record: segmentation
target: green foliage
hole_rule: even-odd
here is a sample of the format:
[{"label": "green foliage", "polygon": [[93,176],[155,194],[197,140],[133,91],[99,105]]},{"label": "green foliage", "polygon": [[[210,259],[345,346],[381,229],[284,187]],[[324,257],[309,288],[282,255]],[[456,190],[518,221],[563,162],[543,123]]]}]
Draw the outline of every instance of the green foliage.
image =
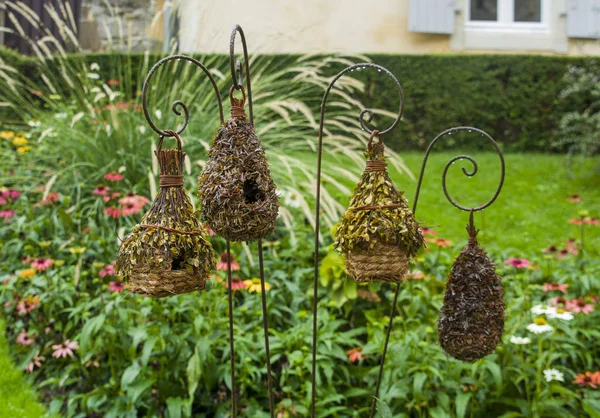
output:
[{"label": "green foliage", "polygon": [[561,99],[575,97],[583,104],[576,110],[565,114],[560,121],[560,138],[557,142],[557,146],[568,147],[569,155],[579,154],[584,156],[595,155],[600,149],[600,66],[596,61],[592,61],[587,67],[570,67],[565,79],[567,86],[561,93]]},{"label": "green foliage", "polygon": [[0,320],[0,398],[3,400],[0,403],[0,416],[5,417],[37,418],[45,416],[45,410],[39,402],[35,393],[24,377],[22,372],[16,368],[9,353],[8,346],[5,336],[5,326],[4,321]]}]

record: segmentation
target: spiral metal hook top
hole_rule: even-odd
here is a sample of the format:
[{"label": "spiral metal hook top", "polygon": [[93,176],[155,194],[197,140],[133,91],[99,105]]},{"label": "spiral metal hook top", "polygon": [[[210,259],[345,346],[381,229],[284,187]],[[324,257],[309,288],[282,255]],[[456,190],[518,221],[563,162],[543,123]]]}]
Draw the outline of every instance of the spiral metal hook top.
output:
[{"label": "spiral metal hook top", "polygon": [[319,132],[318,137],[317,177],[316,194],[315,223],[314,264],[313,303],[312,369],[311,418],[315,418],[316,396],[316,366],[317,344],[317,327],[318,323],[317,316],[317,307],[319,272],[319,252],[320,218],[321,181],[324,123],[327,99],[336,82],[343,76],[348,73],[357,70],[375,69],[379,72],[391,78],[395,86],[400,100],[397,117],[389,127],[385,128],[369,129],[368,124],[372,122],[374,115],[373,110],[366,108],[361,111],[359,115],[359,122],[363,130],[371,135],[371,142],[374,135],[381,136],[393,130],[398,124],[402,118],[404,111],[404,96],[402,88],[399,81],[390,71],[383,67],[373,63],[359,63],[346,68],[336,75],[331,81],[326,89],[321,103]]},{"label": "spiral metal hook top", "polygon": [[[142,105],[144,114],[147,121],[151,128],[160,135],[165,136],[172,136],[169,130],[160,130],[153,122],[148,109],[147,99],[150,82],[154,74],[160,66],[170,61],[177,60],[177,61],[184,60],[192,63],[199,67],[208,77],[216,94],[219,109],[220,123],[224,124],[223,108],[220,93],[216,82],[208,69],[199,61],[194,58],[184,55],[172,55],[159,60],[149,71],[145,79],[142,90]],[[182,100],[177,100],[173,102],[171,110],[179,117],[183,113],[184,120],[181,125],[174,132],[178,134],[182,133],[186,128],[189,122],[189,108]]]},{"label": "spiral metal hook top", "polygon": [[[253,106],[250,69],[246,39],[243,30],[240,25],[236,24],[232,30],[230,40],[230,68],[233,86],[236,90],[241,90],[244,84],[244,79],[245,77],[246,84],[245,88],[247,92],[248,99],[249,119],[254,127]],[[235,44],[236,36],[239,31],[241,40],[244,65],[243,67],[240,61],[235,59]]]},{"label": "spiral metal hook top", "polygon": [[479,167],[475,159],[467,155],[459,155],[454,157],[448,161],[444,168],[442,176],[442,186],[445,196],[452,205],[463,211],[471,211],[475,212],[480,211],[488,207],[496,200],[500,193],[504,183],[505,175],[505,164],[504,157],[496,141],[488,134],[484,131],[480,129],[472,127],[455,127],[446,130],[437,135],[428,146],[421,168],[413,205],[413,214],[416,210],[424,173],[428,159],[434,145],[442,138],[453,133],[463,131],[478,133],[487,139],[493,146],[499,157],[501,170],[499,183],[493,195],[487,202],[475,207],[468,207],[461,205],[450,195],[447,185],[447,173],[450,167],[454,162],[464,160],[469,161],[473,168],[470,170],[463,166],[462,170],[465,175],[470,178],[477,174]]}]

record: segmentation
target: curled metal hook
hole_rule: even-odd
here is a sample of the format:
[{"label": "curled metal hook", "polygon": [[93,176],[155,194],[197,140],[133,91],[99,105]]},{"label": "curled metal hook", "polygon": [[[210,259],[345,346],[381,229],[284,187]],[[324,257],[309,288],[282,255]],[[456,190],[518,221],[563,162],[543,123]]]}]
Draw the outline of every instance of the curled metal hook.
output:
[{"label": "curled metal hook", "polygon": [[[398,80],[390,71],[385,68],[373,63],[359,63],[346,68],[336,75],[329,84],[324,94],[321,105],[320,122],[319,141],[323,140],[322,139],[326,102],[330,92],[337,80],[347,73],[368,68],[374,68],[383,73],[392,79],[396,87],[400,100],[398,114],[392,125],[385,129],[379,128],[379,135],[383,135],[394,129],[402,118],[404,110],[404,99],[403,90]],[[374,113],[372,109],[367,108],[362,110],[361,111],[359,117],[360,124],[363,130],[370,134],[374,132],[366,125],[371,123],[374,117]],[[367,116],[365,121],[365,115]]]},{"label": "curled metal hook", "polygon": [[[144,114],[147,121],[151,128],[160,135],[165,136],[172,136],[168,130],[161,130],[153,122],[149,112],[147,102],[148,88],[152,77],[159,67],[168,61],[177,60],[184,60],[192,63],[201,68],[208,77],[216,94],[218,103],[220,120],[221,124],[224,124],[223,108],[219,90],[215,80],[208,69],[199,61],[191,57],[184,55],[172,55],[159,60],[149,71],[144,82],[142,90],[142,105]],[[186,104],[180,100],[176,100],[172,105],[171,109],[177,116],[181,116],[183,110],[184,120],[174,133],[178,134],[183,133],[189,122],[189,110]]]},{"label": "curled metal hook", "polygon": [[442,176],[442,186],[445,196],[452,205],[461,210],[474,212],[483,210],[492,204],[496,200],[502,189],[505,177],[505,163],[503,155],[496,141],[488,134],[484,131],[473,127],[454,127],[444,131],[434,138],[428,147],[423,161],[413,204],[413,214],[416,210],[423,178],[424,171],[430,154],[433,147],[438,140],[447,135],[460,131],[476,132],[488,139],[494,147],[500,159],[501,169],[500,181],[492,197],[485,203],[475,207],[465,207],[456,202],[450,195],[448,191],[446,178],[448,170],[453,163],[460,160],[466,160],[470,162],[473,168],[470,171],[463,167],[462,168],[463,173],[469,178],[475,176],[478,171],[478,164],[471,156],[465,155],[459,155],[454,157],[445,165]]},{"label": "curled metal hook", "polygon": [[[249,61],[245,36],[243,30],[240,25],[237,24],[233,27],[230,39],[230,67],[233,86],[236,90],[240,90],[242,88],[245,75],[246,84],[246,88],[248,99],[249,119],[252,125],[254,125],[252,92],[251,85],[251,79]],[[235,44],[236,34],[239,32],[242,44],[244,64],[244,69],[240,61],[235,59]]]}]

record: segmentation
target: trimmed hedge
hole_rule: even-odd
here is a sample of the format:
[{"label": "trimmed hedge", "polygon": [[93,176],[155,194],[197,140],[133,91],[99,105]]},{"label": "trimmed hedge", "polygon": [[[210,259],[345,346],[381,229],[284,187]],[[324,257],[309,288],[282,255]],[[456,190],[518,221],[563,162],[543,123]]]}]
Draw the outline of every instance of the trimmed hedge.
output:
[{"label": "trimmed hedge", "polygon": [[[369,56],[373,61],[389,69],[401,81],[405,98],[404,122],[386,138],[386,144],[397,150],[423,149],[436,134],[449,127],[467,125],[483,129],[499,141],[506,151],[563,151],[551,148],[558,135],[557,127],[562,115],[582,106],[576,99],[560,100],[558,95],[564,87],[564,75],[570,65],[584,66],[596,58],[529,55],[471,55],[463,54],[441,55],[389,55],[375,54]],[[71,59],[98,63],[104,78],[127,79],[132,89],[141,86],[141,71],[145,58],[151,65],[164,55],[153,54],[146,58],[143,54],[96,54],[72,54]],[[391,82],[375,71],[353,72],[353,75],[368,83],[365,95],[359,99],[367,106],[393,111],[398,108],[398,98]],[[39,77],[39,69],[31,58],[21,56],[5,49],[0,49],[0,56],[31,78]],[[474,141],[466,135],[447,137],[441,148],[471,147]],[[298,55],[277,55],[274,61],[281,66],[290,65]],[[389,119],[376,119],[382,127]],[[483,148],[489,146],[482,141]],[[117,60],[121,65],[114,65]]]}]

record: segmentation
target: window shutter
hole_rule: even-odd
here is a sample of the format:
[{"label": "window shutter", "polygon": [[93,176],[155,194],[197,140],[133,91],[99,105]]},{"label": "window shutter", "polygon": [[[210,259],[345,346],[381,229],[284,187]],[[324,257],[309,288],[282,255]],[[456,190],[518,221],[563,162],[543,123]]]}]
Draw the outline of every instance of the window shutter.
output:
[{"label": "window shutter", "polygon": [[409,9],[409,30],[412,32],[417,32],[443,34],[454,34],[454,24],[455,6],[453,0],[410,0]]},{"label": "window shutter", "polygon": [[600,0],[569,0],[567,15],[567,33],[569,37],[578,38],[600,38]]}]

